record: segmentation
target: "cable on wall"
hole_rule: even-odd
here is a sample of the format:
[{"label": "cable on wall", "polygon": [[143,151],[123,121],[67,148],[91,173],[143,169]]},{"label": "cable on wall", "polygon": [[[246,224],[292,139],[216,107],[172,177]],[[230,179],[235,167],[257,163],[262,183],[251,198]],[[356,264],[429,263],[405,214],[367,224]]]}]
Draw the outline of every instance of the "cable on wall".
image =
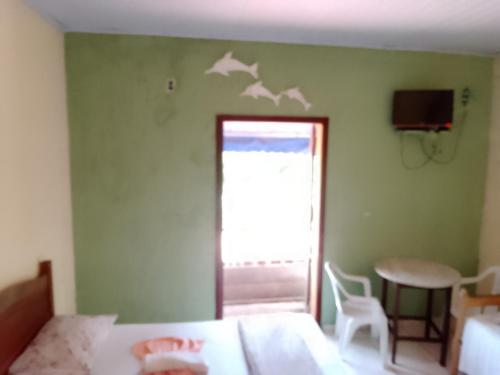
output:
[{"label": "cable on wall", "polygon": [[[404,168],[408,170],[414,170],[419,169],[423,167],[428,164],[431,160],[431,158],[425,154],[425,159],[421,162],[417,164],[413,165],[410,165],[405,159],[404,153],[405,145],[405,137],[407,136],[407,132],[401,131],[400,134],[400,154],[402,163]],[[416,137],[416,138],[420,138],[423,136],[419,134],[409,134]],[[422,140],[418,139],[418,140],[421,145]]]}]

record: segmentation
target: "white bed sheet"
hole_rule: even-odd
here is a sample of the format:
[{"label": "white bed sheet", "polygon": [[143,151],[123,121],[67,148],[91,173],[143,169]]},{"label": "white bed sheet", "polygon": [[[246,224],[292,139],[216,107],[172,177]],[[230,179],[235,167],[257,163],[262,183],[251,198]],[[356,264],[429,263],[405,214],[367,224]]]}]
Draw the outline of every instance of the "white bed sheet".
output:
[{"label": "white bed sheet", "polygon": [[140,363],[131,352],[133,345],[140,341],[162,337],[171,336],[205,340],[203,352],[209,367],[209,375],[247,375],[248,371],[238,332],[237,320],[199,322],[156,324],[135,324],[115,325],[109,337],[101,347],[92,371],[92,375],[137,375],[141,373]]},{"label": "white bed sheet", "polygon": [[486,315],[474,316],[467,319],[464,330],[462,341],[462,345],[459,368],[461,372],[471,375],[485,375],[500,374],[500,314]]}]

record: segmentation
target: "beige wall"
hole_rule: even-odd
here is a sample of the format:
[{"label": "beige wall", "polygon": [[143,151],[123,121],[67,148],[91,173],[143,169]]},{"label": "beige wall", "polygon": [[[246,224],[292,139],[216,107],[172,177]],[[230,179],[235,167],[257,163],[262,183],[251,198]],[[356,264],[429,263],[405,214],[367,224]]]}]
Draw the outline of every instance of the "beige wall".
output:
[{"label": "beige wall", "polygon": [[74,265],[72,239],[68,137],[66,102],[63,34],[43,20],[18,0],[1,0],[0,6],[0,289],[14,282],[35,276],[38,260],[49,259],[53,260],[56,312],[75,312]]},{"label": "beige wall", "polygon": [[480,267],[482,269],[492,265],[500,265],[500,57],[497,57],[495,61],[493,80],[492,115],[492,122],[490,132],[489,160],[484,211],[481,238]]}]

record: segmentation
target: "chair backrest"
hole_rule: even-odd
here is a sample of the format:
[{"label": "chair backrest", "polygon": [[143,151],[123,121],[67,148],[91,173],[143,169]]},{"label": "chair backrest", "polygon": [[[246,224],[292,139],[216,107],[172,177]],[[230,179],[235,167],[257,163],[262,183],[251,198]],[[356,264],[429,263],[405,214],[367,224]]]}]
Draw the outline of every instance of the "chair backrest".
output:
[{"label": "chair backrest", "polygon": [[493,266],[495,267],[491,267],[487,270],[489,271],[494,275],[491,293],[492,294],[496,295],[500,294],[500,266]]},{"label": "chair backrest", "polygon": [[338,267],[334,264],[330,264],[330,262],[325,262],[324,268],[327,274],[330,281],[334,296],[335,304],[338,311],[343,312],[343,308],[342,305],[343,299],[342,297],[346,298],[350,298],[350,295],[343,286],[340,281],[336,274],[338,274]]},{"label": "chair backrest", "polygon": [[[462,283],[456,284],[453,289],[453,294],[452,307],[451,311],[453,315],[457,316],[458,312],[458,297],[459,291],[462,285],[473,284],[477,284],[483,281],[492,277],[492,282],[490,290],[486,291],[486,294],[496,295],[500,294],[500,266],[493,266],[488,268],[475,277],[466,278],[462,279]],[[483,313],[493,313],[498,311],[498,308],[494,306],[489,306],[481,309],[479,308],[473,308],[469,309],[468,315],[475,315]]]},{"label": "chair backrest", "polygon": [[[494,267],[489,267],[485,272],[489,277],[493,277],[492,281],[490,294],[495,295],[499,295],[500,293],[500,266],[492,266]],[[495,313],[499,311],[499,310],[498,306],[488,306],[483,309],[483,313]]]}]

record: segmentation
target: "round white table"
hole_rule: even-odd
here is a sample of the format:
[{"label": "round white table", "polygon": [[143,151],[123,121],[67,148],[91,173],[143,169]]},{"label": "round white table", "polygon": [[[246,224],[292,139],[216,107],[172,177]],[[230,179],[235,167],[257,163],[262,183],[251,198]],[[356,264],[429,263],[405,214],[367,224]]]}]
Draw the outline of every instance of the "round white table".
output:
[{"label": "round white table", "polygon": [[[395,257],[382,260],[375,265],[375,272],[383,278],[382,305],[392,324],[390,328],[393,335],[392,362],[395,363],[397,343],[402,340],[408,341],[435,342],[441,343],[441,352],[440,363],[445,367],[448,346],[449,326],[452,289],[453,285],[459,281],[461,276],[455,269],[446,265],[416,258],[404,257]],[[427,290],[427,310],[425,316],[405,316],[400,314],[400,296],[402,288],[414,288]],[[398,324],[401,319],[426,320],[424,337],[416,336],[399,336]],[[443,325],[440,330],[432,320],[433,298],[434,290],[444,290],[446,294],[445,301],[445,309]],[[394,283],[396,289],[393,313],[387,314],[387,297],[389,282]],[[431,337],[431,329],[435,331],[438,337]]]}]

